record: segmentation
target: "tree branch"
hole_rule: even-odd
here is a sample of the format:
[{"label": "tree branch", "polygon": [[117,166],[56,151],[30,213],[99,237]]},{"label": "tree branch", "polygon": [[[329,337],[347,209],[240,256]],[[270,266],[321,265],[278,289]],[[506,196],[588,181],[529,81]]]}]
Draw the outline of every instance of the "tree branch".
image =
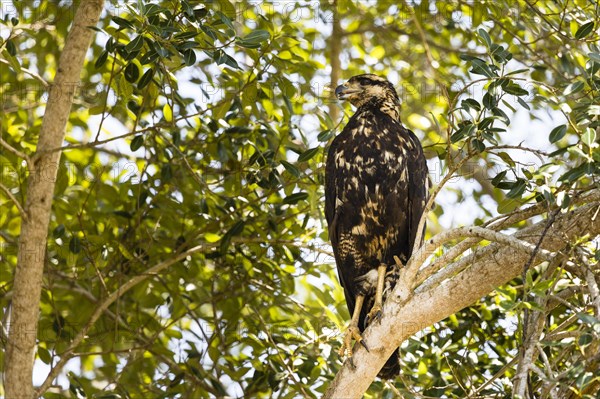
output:
[{"label": "tree branch", "polygon": [[[7,398],[32,398],[34,394],[32,379],[34,356],[38,328],[39,306],[47,238],[52,202],[61,151],[35,157],[33,163],[27,162],[30,172],[24,209],[26,217],[22,218],[21,234],[19,240],[19,252],[14,281],[14,289],[5,363],[5,392]],[[74,96],[87,51],[94,35],[94,31],[88,27],[97,25],[103,6],[103,0],[82,0],[78,7],[68,36],[61,54],[56,75],[50,92],[46,109],[42,122],[37,150],[59,147],[64,140],[65,130]],[[27,159],[22,153],[13,149],[4,141],[0,141],[3,146],[20,157]]]},{"label": "tree branch", "polygon": [[[480,250],[478,258],[464,270],[444,281],[439,286],[416,293],[403,302],[399,298],[403,288],[400,281],[386,303],[381,321],[370,326],[363,335],[370,352],[360,348],[355,352],[352,359],[353,367],[348,359],[333,381],[323,398],[360,398],[369,386],[384,363],[403,341],[424,328],[443,319],[475,302],[498,286],[507,282],[520,274],[523,266],[530,258],[530,251],[517,251],[511,246],[493,243]],[[595,214],[600,205],[600,190],[595,190],[586,197],[592,201],[574,210],[556,215],[555,221],[548,231],[544,240],[544,246],[547,251],[557,252],[563,249],[567,243],[587,235],[592,239],[600,233],[600,220]],[[521,230],[512,235],[514,239],[534,245],[539,239],[547,224],[545,220]],[[534,261],[539,262],[546,256],[538,252]]]},{"label": "tree branch", "polygon": [[8,188],[5,186],[0,182],[0,190],[5,193],[6,196],[14,203],[18,210],[21,216],[21,217],[25,219],[27,215],[23,208],[21,204]]},{"label": "tree branch", "polygon": [[30,166],[30,159],[27,154],[24,153],[11,146],[11,145],[1,138],[0,139],[0,146],[4,147],[5,149],[20,158],[26,160],[28,166]]},{"label": "tree branch", "polygon": [[161,262],[150,268],[143,274],[135,276],[126,282],[99,304],[86,324],[74,338],[68,348],[61,354],[61,358],[50,372],[42,385],[36,391],[36,397],[41,397],[61,371],[66,362],[71,358],[74,351],[86,336],[88,331],[108,308],[113,303],[127,291],[148,278],[156,275],[163,270],[195,253],[207,250],[209,248],[213,248],[215,244],[201,244],[185,252],[175,256],[170,259]]}]

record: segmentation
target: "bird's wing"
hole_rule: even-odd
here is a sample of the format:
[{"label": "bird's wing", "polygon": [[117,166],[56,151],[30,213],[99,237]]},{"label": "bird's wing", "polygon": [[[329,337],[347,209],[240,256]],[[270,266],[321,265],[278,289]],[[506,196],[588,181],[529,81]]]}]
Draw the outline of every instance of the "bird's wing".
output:
[{"label": "bird's wing", "polygon": [[[411,252],[416,238],[419,221],[425,209],[426,203],[428,199],[428,187],[429,185],[427,165],[420,142],[416,136],[412,131],[408,131],[415,150],[411,155],[408,166],[410,171],[409,175],[408,194],[408,209],[409,215],[408,219],[409,225],[409,240],[410,250]],[[425,230],[425,226],[423,226],[423,231]]]},{"label": "bird's wing", "polygon": [[336,200],[337,196],[336,185],[335,163],[333,158],[335,153],[335,141],[331,146],[329,150],[326,164],[325,179],[325,215],[328,226],[329,233],[329,237],[334,247],[337,246],[337,234],[336,229],[337,225],[336,214]]},{"label": "bird's wing", "polygon": [[[328,232],[335,258],[339,281],[344,290],[345,296],[349,311],[352,315],[355,303],[354,281],[358,270],[356,266],[356,245],[351,234],[347,234],[349,227],[347,223],[355,219],[357,210],[352,204],[343,201],[347,200],[342,191],[346,180],[351,177],[348,169],[336,166],[335,157],[339,150],[339,146],[342,139],[337,140],[336,136],[329,149],[326,166],[325,194],[325,214],[328,225]],[[348,126],[344,130],[353,128],[350,122]]]}]

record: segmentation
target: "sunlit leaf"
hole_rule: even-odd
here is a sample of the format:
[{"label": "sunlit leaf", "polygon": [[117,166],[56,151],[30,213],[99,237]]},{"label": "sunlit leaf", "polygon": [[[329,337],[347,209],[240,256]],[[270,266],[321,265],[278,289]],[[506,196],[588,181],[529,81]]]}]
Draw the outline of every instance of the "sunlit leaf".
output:
[{"label": "sunlit leaf", "polygon": [[173,119],[173,112],[170,104],[168,103],[166,103],[163,107],[162,112],[163,110],[163,115],[164,119],[168,122],[171,122]]}]

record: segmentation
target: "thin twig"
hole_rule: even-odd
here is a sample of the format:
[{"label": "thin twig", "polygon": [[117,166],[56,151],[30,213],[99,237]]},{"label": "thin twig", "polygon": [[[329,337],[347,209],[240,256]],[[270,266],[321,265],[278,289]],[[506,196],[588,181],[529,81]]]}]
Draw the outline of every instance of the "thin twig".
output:
[{"label": "thin twig", "polygon": [[2,190],[15,205],[24,220],[27,220],[28,217],[27,214],[20,203],[15,196],[11,193],[9,189],[0,182],[0,190]]},{"label": "thin twig", "polygon": [[[41,76],[37,73],[33,71],[22,66],[20,68],[21,71],[39,81],[43,86],[47,88],[49,85],[47,81]],[[0,63],[7,64],[5,65],[10,65],[10,63],[6,60],[2,58],[0,58]]]},{"label": "thin twig", "polygon": [[30,157],[26,154],[20,151],[13,147],[3,139],[1,137],[0,140],[0,145],[10,152],[17,156],[19,158],[24,159],[27,163],[28,167],[30,165],[31,161],[30,162]]}]

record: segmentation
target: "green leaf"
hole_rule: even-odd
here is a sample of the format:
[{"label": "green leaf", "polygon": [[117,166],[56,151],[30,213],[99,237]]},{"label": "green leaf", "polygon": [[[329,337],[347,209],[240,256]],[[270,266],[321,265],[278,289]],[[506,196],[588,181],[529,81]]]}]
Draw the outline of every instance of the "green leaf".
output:
[{"label": "green leaf", "polygon": [[520,105],[527,110],[530,110],[530,108],[529,106],[522,98],[518,97],[517,100]]},{"label": "green leaf", "polygon": [[132,23],[125,19],[117,16],[113,16],[112,19],[112,21],[116,23],[119,27],[119,29],[128,28],[133,29],[134,27],[133,23]]},{"label": "green leaf", "polygon": [[183,51],[184,62],[187,66],[191,66],[195,64],[196,62],[196,54],[194,50],[192,49],[188,49]]},{"label": "green leaf", "polygon": [[95,68],[97,69],[104,65],[107,60],[108,56],[108,51],[104,50],[100,55],[96,61],[95,64]]},{"label": "green leaf", "polygon": [[171,180],[171,179],[173,175],[172,168],[170,164],[166,163],[165,165],[164,163],[161,169],[161,182],[166,183]]},{"label": "green leaf", "polygon": [[298,168],[292,164],[284,160],[281,160],[280,162],[284,167],[286,170],[287,171],[295,177],[299,177],[300,176],[300,172]]},{"label": "green leaf", "polygon": [[37,354],[40,360],[45,364],[50,364],[52,361],[52,357],[50,353],[47,349],[43,347],[38,345],[37,348]]},{"label": "green leaf", "polygon": [[132,140],[130,144],[130,150],[134,152],[141,148],[144,142],[144,136],[142,135],[136,135]]},{"label": "green leaf", "polygon": [[204,234],[204,238],[206,242],[213,243],[217,242],[218,241],[222,238],[220,235],[213,233],[208,232]]},{"label": "green leaf", "polygon": [[599,320],[595,317],[589,314],[581,312],[580,312],[578,313],[577,314],[577,318],[578,318],[585,323],[590,325],[594,325],[600,323],[600,320]]},{"label": "green leaf", "polygon": [[474,124],[469,122],[469,123],[461,126],[455,133],[451,135],[450,139],[452,143],[455,143],[466,137],[470,137],[477,129],[475,125]]},{"label": "green leaf", "polygon": [[588,53],[588,56],[592,61],[600,63],[600,53],[593,52],[589,52],[591,53]]},{"label": "green leaf", "polygon": [[566,133],[567,129],[567,125],[560,125],[556,127],[550,132],[549,139],[550,143],[554,143],[558,141],[564,137]]},{"label": "green leaf", "polygon": [[480,111],[481,109],[481,105],[475,99],[469,98],[462,101],[461,104],[462,107],[467,110],[471,108],[476,109],[474,110]]},{"label": "green leaf", "polygon": [[175,39],[182,40],[187,40],[193,38],[194,38],[200,34],[199,32],[194,30],[195,31],[188,31],[179,33],[174,36]]},{"label": "green leaf", "polygon": [[163,114],[165,121],[170,122],[172,122],[173,118],[173,113],[170,104],[166,103],[163,107]]},{"label": "green leaf", "polygon": [[80,253],[82,248],[81,242],[78,236],[74,235],[71,239],[69,243],[69,249],[71,253],[76,254]]},{"label": "green leaf", "polygon": [[516,164],[512,158],[508,153],[504,152],[500,152],[496,154],[508,165],[515,168]]},{"label": "green leaf", "polygon": [[270,33],[265,30],[257,30],[253,31],[246,36],[242,38],[238,39],[237,44],[243,47],[250,48],[256,48],[260,47],[261,43],[268,40],[270,37]]},{"label": "green leaf", "polygon": [[[247,134],[253,131],[252,127],[246,126],[232,126],[228,128],[223,131],[228,134]],[[261,153],[257,153],[255,154],[259,154]]]},{"label": "green leaf", "polygon": [[138,79],[140,75],[140,71],[138,65],[134,62],[130,62],[125,69],[124,75],[126,80],[131,83],[135,83]]},{"label": "green leaf", "polygon": [[169,50],[164,47],[158,42],[154,42],[153,45],[154,49],[160,57],[166,58],[171,56],[172,54]]},{"label": "green leaf", "polygon": [[491,110],[493,114],[494,115],[498,117],[505,125],[509,125],[510,123],[510,119],[506,113],[500,108],[498,107],[496,107]]},{"label": "green leaf", "polygon": [[53,231],[53,237],[56,239],[63,237],[65,232],[65,227],[63,224],[59,224]]},{"label": "green leaf", "polygon": [[471,141],[471,145],[472,143],[474,149],[478,152],[482,152],[484,151],[486,147],[484,143],[480,140],[476,139],[474,139]]},{"label": "green leaf", "polygon": [[519,96],[529,95],[528,91],[522,88],[517,84],[513,82],[511,82],[502,89],[507,93]]},{"label": "green leaf", "polygon": [[566,96],[571,95],[580,91],[584,88],[584,82],[580,81],[576,81],[568,85],[563,93]]},{"label": "green leaf", "polygon": [[492,44],[491,38],[490,37],[487,31],[486,32],[483,28],[479,28],[478,31],[479,36],[483,39],[487,47],[490,48]]},{"label": "green leaf", "polygon": [[560,181],[565,181],[574,182],[587,173],[588,169],[588,165],[587,163],[583,163],[568,171],[561,176],[559,178]]},{"label": "green leaf", "polygon": [[581,138],[582,142],[589,147],[596,141],[596,133],[595,129],[588,127],[585,131]]},{"label": "green leaf", "polygon": [[505,74],[505,76],[510,76],[519,74],[530,71],[530,69],[528,68],[521,68],[523,69],[518,69]]},{"label": "green leaf", "polygon": [[485,108],[490,109],[490,110],[498,106],[498,101],[496,96],[488,92],[484,94],[482,101]]},{"label": "green leaf", "polygon": [[478,60],[472,60],[471,62],[472,66],[471,73],[476,74],[483,75],[489,78],[497,77],[497,74],[493,72],[489,65],[486,63],[482,61]]},{"label": "green leaf", "polygon": [[143,46],[144,42],[143,35],[139,35],[135,38],[125,46],[125,50],[129,53],[132,53],[141,50]]},{"label": "green leaf", "polygon": [[123,243],[119,242],[117,244],[117,248],[118,248],[120,253],[128,260],[131,260],[135,258],[135,257],[127,248]]},{"label": "green leaf", "polygon": [[222,119],[231,108],[232,106],[230,101],[222,101],[216,105],[212,110],[212,116],[214,120],[218,120]]},{"label": "green leaf", "polygon": [[139,60],[142,65],[150,64],[155,62],[160,56],[159,54],[154,47],[153,47],[140,58]]},{"label": "green leaf", "polygon": [[320,150],[320,147],[317,147],[307,150],[301,154],[300,155],[298,158],[298,162],[302,162],[307,161],[314,157]]},{"label": "green leaf", "polygon": [[297,192],[299,193],[295,193],[288,196],[283,199],[283,204],[294,204],[302,200],[304,200],[308,198],[308,193],[304,192]]},{"label": "green leaf", "polygon": [[327,129],[327,130],[322,131],[318,134],[317,139],[318,141],[323,142],[327,142],[332,136],[333,138],[333,132],[331,129]]},{"label": "green leaf", "polygon": [[146,4],[145,7],[144,11],[144,15],[149,16],[155,15],[160,13],[164,11],[165,10],[161,7],[155,4]]},{"label": "green leaf", "polygon": [[506,194],[508,198],[517,198],[521,196],[525,191],[527,185],[525,180],[523,179],[517,179],[517,180],[513,185],[512,189]]},{"label": "green leaf", "polygon": [[491,183],[492,185],[496,187],[501,183],[505,176],[506,176],[507,172],[508,171],[504,170],[492,178]]},{"label": "green leaf", "polygon": [[505,198],[498,203],[497,209],[498,213],[502,214],[506,214],[512,212],[516,209],[521,205],[520,201],[513,199],[509,198]]},{"label": "green leaf", "polygon": [[218,64],[216,65],[220,65],[224,63],[227,63],[228,59],[228,55],[222,50],[221,51],[220,49],[213,52],[212,55],[213,60]]},{"label": "green leaf", "polygon": [[6,48],[3,52],[2,50],[2,55],[6,58],[13,70],[19,74],[23,71],[20,64],[16,57],[13,56],[9,54],[7,49]]},{"label": "green leaf", "polygon": [[578,342],[579,346],[586,346],[593,342],[593,336],[594,335],[585,333],[579,336]]},{"label": "green leaf", "polygon": [[575,38],[578,39],[582,39],[589,35],[593,30],[594,28],[594,23],[595,22],[591,21],[579,27],[575,34]]},{"label": "green leaf", "polygon": [[152,80],[154,74],[154,70],[155,69],[151,68],[144,73],[140,79],[137,84],[138,89],[142,89],[148,85]]},{"label": "green leaf", "polygon": [[6,44],[6,48],[9,54],[14,57],[16,55],[17,51],[16,47],[13,40],[12,39],[8,39],[5,43]]},{"label": "green leaf", "polygon": [[220,11],[219,10],[216,14],[220,19],[222,23],[226,25],[231,31],[235,31],[235,29],[230,18],[226,15]]}]

